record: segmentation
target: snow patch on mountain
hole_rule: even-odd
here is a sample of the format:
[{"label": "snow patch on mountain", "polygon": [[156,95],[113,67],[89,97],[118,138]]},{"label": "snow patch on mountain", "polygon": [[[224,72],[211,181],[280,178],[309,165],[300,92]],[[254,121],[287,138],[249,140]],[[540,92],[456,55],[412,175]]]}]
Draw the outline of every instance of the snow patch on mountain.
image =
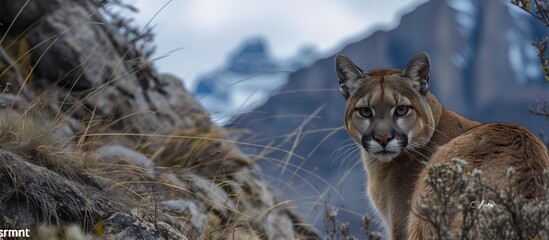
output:
[{"label": "snow patch on mountain", "polygon": [[506,31],[506,39],[509,43],[508,54],[509,62],[511,63],[511,67],[515,74],[516,82],[520,85],[524,85],[541,78],[541,73],[538,66],[540,65],[535,47],[530,44],[532,33],[533,30],[528,20],[527,13],[521,9],[511,4],[507,4],[509,13],[513,19],[514,24]]},{"label": "snow patch on mountain", "polygon": [[478,6],[471,0],[449,0],[448,5],[456,11],[455,20],[460,26],[459,30],[461,34],[466,37],[469,37],[476,26],[476,17],[478,13]]},{"label": "snow patch on mountain", "polygon": [[227,71],[223,71],[204,81],[200,81],[196,92],[195,93],[199,101],[211,114],[212,120],[218,124],[222,125],[230,121],[234,117],[247,111],[258,107],[274,92],[286,83],[289,73],[285,72],[275,72],[251,75],[238,73]]},{"label": "snow patch on mountain", "polygon": [[311,47],[305,47],[299,52],[295,58],[282,61],[271,58],[265,42],[262,38],[253,38],[243,43],[239,49],[229,56],[227,63],[225,66],[212,73],[200,77],[196,88],[194,94],[200,102],[212,115],[212,120],[221,125],[228,123],[233,117],[258,107],[287,82],[289,74],[296,70],[309,65],[317,59],[316,50]]},{"label": "snow patch on mountain", "polygon": [[[471,39],[475,30],[477,27],[477,19],[479,12],[479,7],[482,2],[470,0],[448,0],[448,5],[455,11],[455,15],[454,19],[458,26],[457,30],[460,35],[465,39]],[[466,45],[464,49],[461,49],[457,52],[452,55],[452,62],[458,69],[463,70],[466,66],[468,62],[472,55],[472,51],[470,45]]]},{"label": "snow patch on mountain", "polygon": [[530,44],[525,43],[525,41],[521,39],[525,35],[519,34],[517,30],[509,29],[506,33],[506,39],[510,45],[508,49],[508,56],[511,67],[515,74],[515,79],[518,84],[523,85],[529,83],[529,79],[535,79],[540,77],[539,64],[537,57],[535,48]]},{"label": "snow patch on mountain", "polygon": [[459,69],[464,69],[467,63],[467,61],[464,55],[461,53],[460,53],[457,52],[452,55],[452,63]]}]

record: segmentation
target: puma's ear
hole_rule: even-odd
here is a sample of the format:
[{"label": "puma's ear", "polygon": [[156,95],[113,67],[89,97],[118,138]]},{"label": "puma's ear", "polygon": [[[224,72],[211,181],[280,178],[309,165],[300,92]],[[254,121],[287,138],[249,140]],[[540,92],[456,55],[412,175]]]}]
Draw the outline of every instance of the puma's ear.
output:
[{"label": "puma's ear", "polygon": [[362,72],[349,58],[342,54],[338,54],[335,59],[335,68],[337,75],[339,79],[339,84],[340,90],[343,96],[346,100],[350,97],[351,93],[355,91],[360,85],[359,79],[362,79],[364,76]]},{"label": "puma's ear", "polygon": [[407,77],[412,81],[415,87],[420,93],[425,95],[429,86],[430,61],[427,53],[423,52],[418,52],[406,66],[402,72],[402,76]]}]

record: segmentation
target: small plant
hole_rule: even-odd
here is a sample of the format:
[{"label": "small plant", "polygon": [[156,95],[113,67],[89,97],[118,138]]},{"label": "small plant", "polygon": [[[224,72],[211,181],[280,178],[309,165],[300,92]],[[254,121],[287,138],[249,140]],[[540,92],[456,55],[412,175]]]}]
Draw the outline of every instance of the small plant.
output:
[{"label": "small plant", "polygon": [[102,11],[105,17],[107,17],[111,25],[123,36],[138,50],[138,54],[142,54],[145,58],[149,59],[155,51],[156,47],[154,44],[154,26],[147,25],[143,27],[136,24],[134,19],[123,15],[122,12],[127,11],[134,12],[138,12],[139,10],[131,5],[119,0],[92,0]]},{"label": "small plant", "polygon": [[[517,6],[531,15],[542,22],[549,28],[549,6],[547,1],[543,1],[535,0],[533,7],[530,0],[511,0],[511,3]],[[543,40],[537,41],[532,42],[532,44],[537,50],[537,55],[541,63],[540,69],[543,71],[546,80],[549,81],[549,57],[546,56],[545,53],[547,49],[548,39],[546,36]]]},{"label": "small plant", "polygon": [[325,201],[324,206],[324,231],[326,234],[326,240],[353,240],[364,239],[377,240],[382,239],[382,234],[376,231],[372,231],[371,227],[372,219],[367,215],[362,216],[362,223],[360,227],[361,233],[362,235],[358,237],[351,234],[351,225],[347,222],[340,222],[337,220],[339,209],[335,207],[328,205]]},{"label": "small plant", "polygon": [[[549,189],[546,184],[544,195],[539,199],[528,199],[517,194],[517,189],[519,185],[514,169],[510,168],[507,172],[507,187],[503,189],[495,189],[481,181],[483,173],[475,169],[471,172],[465,172],[466,161],[454,159],[452,161],[429,168],[429,176],[426,182],[432,189],[416,207],[414,214],[430,225],[436,234],[434,239],[547,239],[549,235],[549,206],[548,202],[549,196]],[[545,183],[549,182],[549,174],[545,173]],[[457,217],[461,217],[461,221],[456,221]]]}]

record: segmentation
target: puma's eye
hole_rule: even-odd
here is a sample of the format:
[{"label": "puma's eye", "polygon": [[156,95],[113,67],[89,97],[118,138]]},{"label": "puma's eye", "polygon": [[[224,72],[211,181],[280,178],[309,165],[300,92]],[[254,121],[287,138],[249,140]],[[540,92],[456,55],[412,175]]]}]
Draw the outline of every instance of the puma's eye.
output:
[{"label": "puma's eye", "polygon": [[365,118],[371,118],[372,116],[372,110],[368,107],[365,107],[357,109],[358,112],[360,116],[364,117]]},{"label": "puma's eye", "polygon": [[396,108],[395,112],[395,116],[399,117],[403,116],[407,114],[409,110],[409,107],[407,106],[400,106]]}]

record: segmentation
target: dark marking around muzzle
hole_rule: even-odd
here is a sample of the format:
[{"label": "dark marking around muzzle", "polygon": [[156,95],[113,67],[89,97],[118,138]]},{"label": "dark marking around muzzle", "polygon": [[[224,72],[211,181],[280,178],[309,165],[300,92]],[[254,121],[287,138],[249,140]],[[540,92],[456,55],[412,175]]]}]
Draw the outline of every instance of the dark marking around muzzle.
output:
[{"label": "dark marking around muzzle", "polygon": [[363,135],[361,139],[361,141],[362,145],[365,150],[368,150],[370,145],[369,146],[369,141],[371,138],[371,136],[367,135]]}]

